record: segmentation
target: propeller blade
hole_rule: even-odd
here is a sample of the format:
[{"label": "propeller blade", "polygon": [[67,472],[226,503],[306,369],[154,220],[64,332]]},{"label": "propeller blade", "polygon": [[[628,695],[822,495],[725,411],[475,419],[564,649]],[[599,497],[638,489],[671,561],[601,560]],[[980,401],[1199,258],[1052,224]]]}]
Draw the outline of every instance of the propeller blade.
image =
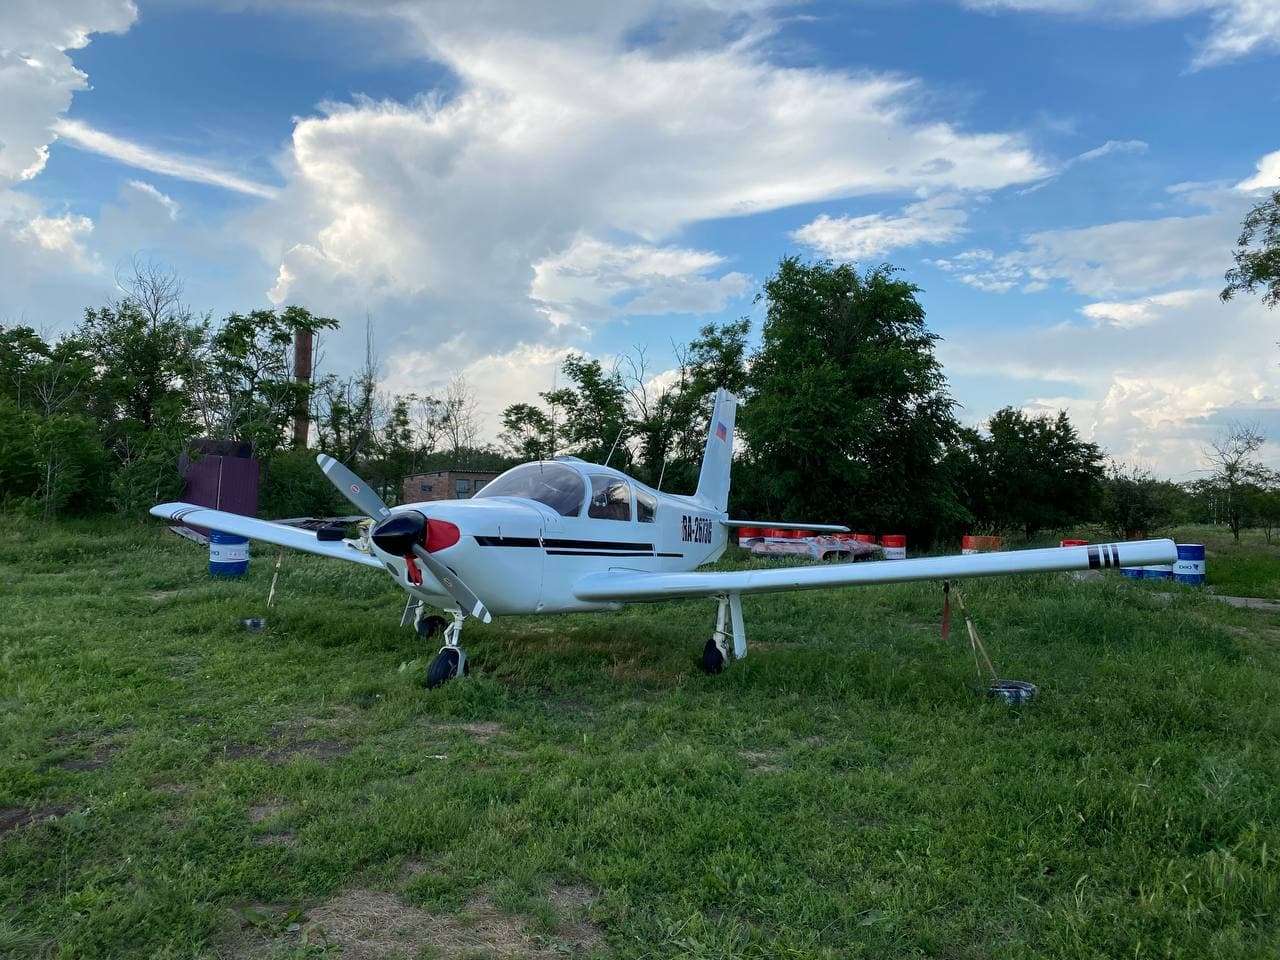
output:
[{"label": "propeller blade", "polygon": [[371,518],[381,519],[390,515],[390,510],[380,497],[354,473],[337,460],[325,454],[319,454],[316,459],[323,472],[344,496],[355,506]]},{"label": "propeller blade", "polygon": [[444,564],[429,553],[423,546],[416,544],[412,547],[414,554],[459,604],[462,610],[486,623],[491,622],[492,618],[486,607],[466,585]]}]

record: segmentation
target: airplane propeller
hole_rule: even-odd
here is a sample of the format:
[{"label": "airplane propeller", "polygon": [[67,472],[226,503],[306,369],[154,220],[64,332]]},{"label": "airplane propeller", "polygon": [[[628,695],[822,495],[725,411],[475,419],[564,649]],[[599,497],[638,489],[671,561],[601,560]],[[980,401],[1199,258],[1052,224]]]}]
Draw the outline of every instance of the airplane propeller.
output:
[{"label": "airplane propeller", "polygon": [[429,520],[416,509],[393,514],[382,499],[359,477],[337,460],[325,454],[318,454],[317,461],[324,473],[341,493],[355,506],[377,522],[370,535],[372,541],[380,549],[393,555],[417,558],[441,584],[463,611],[487,623],[493,618],[488,610],[470,588],[449,568],[429,552],[424,545],[427,539]]}]

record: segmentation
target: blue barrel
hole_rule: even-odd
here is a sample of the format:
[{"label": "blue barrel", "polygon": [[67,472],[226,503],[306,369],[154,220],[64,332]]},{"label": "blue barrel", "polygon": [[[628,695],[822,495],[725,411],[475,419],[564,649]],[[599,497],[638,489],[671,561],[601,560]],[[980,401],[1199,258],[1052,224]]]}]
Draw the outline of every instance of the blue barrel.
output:
[{"label": "blue barrel", "polygon": [[1142,568],[1142,579],[1147,580],[1172,580],[1174,575],[1172,564],[1146,566]]},{"label": "blue barrel", "polygon": [[240,577],[246,573],[249,555],[248,538],[211,530],[209,536],[209,567],[211,575],[225,577]]},{"label": "blue barrel", "polygon": [[1124,577],[1132,579],[1143,579],[1143,567],[1121,567],[1120,572]]},{"label": "blue barrel", "polygon": [[1174,565],[1174,575],[1178,582],[1196,586],[1203,586],[1205,582],[1205,549],[1203,544],[1177,544],[1177,561]]}]

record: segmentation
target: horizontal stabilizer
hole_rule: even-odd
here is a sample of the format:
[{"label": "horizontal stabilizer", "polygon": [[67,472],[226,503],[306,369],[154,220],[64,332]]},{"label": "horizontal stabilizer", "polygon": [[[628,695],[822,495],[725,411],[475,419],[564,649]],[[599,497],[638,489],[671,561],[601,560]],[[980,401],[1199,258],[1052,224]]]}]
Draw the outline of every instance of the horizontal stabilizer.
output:
[{"label": "horizontal stabilizer", "polygon": [[618,569],[584,576],[574,585],[574,594],[579,600],[595,602],[653,601],[679,597],[714,596],[926,580],[941,580],[985,576],[1169,564],[1177,561],[1177,548],[1171,539],[1154,540],[941,557],[727,571],[672,573],[648,572]]},{"label": "horizontal stabilizer", "polygon": [[357,549],[344,541],[332,541],[320,540],[315,531],[180,502],[173,502],[153,506],[150,511],[152,515],[169,521],[202,527],[237,536],[242,536],[329,557],[346,560],[381,569],[383,565],[378,559]]},{"label": "horizontal stabilizer", "polygon": [[841,525],[786,522],[739,520],[727,520],[720,520],[722,525],[732,528],[746,527],[767,528],[790,530],[808,530],[816,532],[831,532],[846,533],[850,531],[849,527]]}]

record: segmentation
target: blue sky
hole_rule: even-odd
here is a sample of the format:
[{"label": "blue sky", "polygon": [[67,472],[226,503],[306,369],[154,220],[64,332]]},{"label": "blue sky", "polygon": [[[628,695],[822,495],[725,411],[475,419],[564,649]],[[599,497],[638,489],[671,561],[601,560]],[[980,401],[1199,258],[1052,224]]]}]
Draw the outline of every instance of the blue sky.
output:
[{"label": "blue sky", "polygon": [[1001,406],[1069,410],[1081,429],[1117,457],[1181,478],[1198,468],[1202,445],[1230,419],[1258,420],[1280,444],[1275,317],[1248,300],[1222,306],[1215,298],[1243,212],[1280,183],[1280,135],[1267,119],[1280,112],[1280,4],[1259,0],[850,0],[840,3],[696,0],[530,3],[70,0],[55,6],[24,0],[0,9],[0,322],[25,322],[52,333],[72,327],[83,307],[114,297],[116,272],[139,252],[178,269],[193,309],[214,314],[298,302],[344,322],[324,350],[327,369],[346,373],[362,355],[366,315],[372,320],[388,390],[435,391],[460,371],[478,392],[491,429],[502,406],[549,387],[557,361],[571,348],[606,358],[643,343],[655,376],[671,366],[671,348],[708,322],[762,313],[751,299],[783,254],[896,264],[918,285],[964,419],[977,423]]}]

